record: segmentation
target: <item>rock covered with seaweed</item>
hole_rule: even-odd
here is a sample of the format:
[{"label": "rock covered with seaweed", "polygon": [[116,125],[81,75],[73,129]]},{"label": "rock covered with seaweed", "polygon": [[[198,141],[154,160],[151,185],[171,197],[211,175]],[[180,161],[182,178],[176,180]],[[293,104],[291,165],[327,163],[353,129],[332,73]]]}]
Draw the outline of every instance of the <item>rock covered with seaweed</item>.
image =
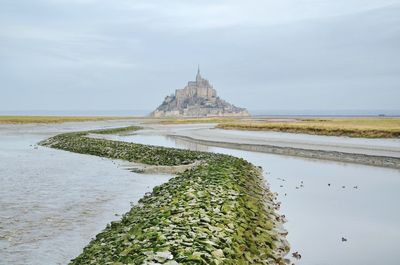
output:
[{"label": "rock covered with seaweed", "polygon": [[[200,161],[196,166],[181,173],[166,183],[155,188],[117,222],[113,222],[84,248],[83,253],[71,262],[71,264],[234,264],[284,264],[284,257],[289,250],[285,237],[287,233],[282,227],[282,220],[276,211],[275,196],[265,185],[259,168],[242,159],[226,155],[160,147],[85,137],[89,132],[63,134],[53,137],[41,143],[43,145],[64,150],[155,165],[177,165],[188,164]],[[114,128],[110,133],[119,133]]]}]

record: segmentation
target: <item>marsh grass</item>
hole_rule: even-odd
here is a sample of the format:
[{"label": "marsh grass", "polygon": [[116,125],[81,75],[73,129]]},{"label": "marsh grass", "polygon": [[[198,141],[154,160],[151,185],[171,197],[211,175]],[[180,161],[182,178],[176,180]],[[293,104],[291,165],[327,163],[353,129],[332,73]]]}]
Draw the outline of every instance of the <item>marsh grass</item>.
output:
[{"label": "marsh grass", "polygon": [[301,119],[279,122],[271,122],[267,120],[242,121],[223,123],[217,125],[217,128],[226,129],[253,130],[274,131],[294,133],[301,133],[318,135],[339,136],[370,138],[396,138],[400,137],[400,118],[334,118],[324,119],[317,118],[313,119]]},{"label": "marsh grass", "polygon": [[129,119],[133,117],[117,117],[95,116],[0,116],[0,124],[15,124],[38,123],[52,123],[75,122],[98,121],[117,120]]}]

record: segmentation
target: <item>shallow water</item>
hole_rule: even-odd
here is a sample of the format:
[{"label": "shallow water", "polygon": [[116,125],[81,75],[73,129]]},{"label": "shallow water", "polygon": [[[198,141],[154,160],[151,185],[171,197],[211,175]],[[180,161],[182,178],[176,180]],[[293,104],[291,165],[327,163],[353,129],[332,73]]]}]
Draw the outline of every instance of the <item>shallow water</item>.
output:
[{"label": "shallow water", "polygon": [[271,139],[280,140],[294,140],[297,142],[310,142],[308,141],[315,142],[322,144],[352,144],[372,146],[381,147],[393,147],[400,148],[400,139],[396,139],[386,138],[383,139],[379,138],[362,138],[348,137],[334,136],[314,135],[295,133],[290,133],[267,131],[255,131],[233,130],[213,129],[213,131],[229,135],[240,136],[244,136],[254,138]]},{"label": "shallow water", "polygon": [[[180,127],[170,126],[170,130],[166,135],[179,135],[201,140],[207,140],[224,142],[250,144],[265,145],[270,145],[274,146],[316,150],[335,151],[347,153],[354,153],[372,155],[394,157],[400,157],[400,139],[373,139],[357,138],[329,136],[300,134],[276,132],[262,131],[246,131],[230,130],[214,129],[212,124],[196,128],[192,124],[192,128],[183,126]],[[138,132],[139,135],[144,132]]]},{"label": "shallow water", "polygon": [[0,125],[0,264],[67,264],[69,260],[80,254],[84,246],[111,221],[121,219],[120,215],[130,210],[130,202],[134,203],[155,186],[165,182],[171,177],[167,175],[143,175],[132,173],[119,167],[119,162],[92,156],[78,154],[41,147],[35,147],[36,143],[52,135],[67,131],[85,130],[95,128],[116,127],[131,124],[128,122],[116,122],[78,123],[69,123],[54,125]]},{"label": "shallow water", "polygon": [[[114,213],[122,214],[130,209],[130,202],[135,202],[154,186],[166,182],[170,176],[162,175],[154,176],[135,174],[118,167],[120,162],[97,157],[77,154],[41,147],[35,148],[34,144],[43,139],[62,132],[129,125],[127,122],[97,122],[93,123],[69,123],[58,125],[38,125],[0,126],[0,264],[65,264],[80,253],[83,247],[112,220],[119,219]],[[396,203],[400,201],[400,171],[391,169],[300,158],[211,147],[163,136],[142,134],[126,136],[112,136],[113,139],[149,144],[225,153],[244,158],[264,168],[266,178],[272,190],[278,192],[282,206],[280,212],[286,215],[288,221],[285,225],[289,232],[288,238],[293,251],[299,251],[302,255],[301,261],[295,261],[296,264],[318,265],[357,264],[363,265],[376,264],[399,264],[395,255],[400,237],[400,212]],[[348,242],[341,242],[342,237],[348,238]]]},{"label": "shallow water", "polygon": [[[289,232],[288,239],[292,247],[291,252],[298,251],[302,256],[301,261],[293,261],[297,264],[318,265],[336,265],[341,264],[372,265],[381,264],[394,265],[398,264],[398,258],[394,255],[398,249],[398,243],[400,239],[400,212],[397,204],[400,200],[400,171],[391,169],[352,164],[309,159],[220,148],[209,147],[167,137],[154,135],[132,135],[123,137],[112,137],[115,139],[146,144],[161,145],[171,147],[187,148],[197,150],[224,153],[244,158],[256,165],[262,166],[265,171],[265,177],[272,190],[279,193],[279,199],[282,203],[281,214],[285,214],[288,221],[284,226]],[[348,242],[342,242],[342,237],[346,238]]]}]

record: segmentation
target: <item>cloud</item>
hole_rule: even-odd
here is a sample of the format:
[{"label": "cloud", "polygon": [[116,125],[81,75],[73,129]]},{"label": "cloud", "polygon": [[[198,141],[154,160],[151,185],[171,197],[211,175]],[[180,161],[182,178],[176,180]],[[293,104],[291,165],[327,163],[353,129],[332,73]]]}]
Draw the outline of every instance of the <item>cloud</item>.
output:
[{"label": "cloud", "polygon": [[[183,86],[192,75],[197,63],[201,64],[205,75],[211,80],[222,96],[236,104],[252,108],[265,108],[265,98],[274,98],[266,107],[275,109],[312,107],[343,108],[398,107],[393,98],[400,97],[400,90],[395,90],[399,80],[400,40],[399,1],[387,0],[310,0],[192,1],[156,1],[56,0],[18,1],[4,0],[0,12],[0,76],[2,91],[1,108],[47,108],[68,107],[76,93],[83,92],[83,97],[91,102],[91,108],[101,108],[112,106],[123,109],[135,108],[148,109],[155,107],[164,96]],[[35,91],[46,93],[33,101],[23,100],[17,104],[16,99],[24,97],[22,91],[34,95]],[[353,101],[341,100],[348,92]],[[298,102],[285,100],[288,96],[296,98]],[[88,108],[84,103],[73,108]],[[56,96],[55,92],[64,94],[62,98]],[[363,97],[356,96],[362,91]]]}]

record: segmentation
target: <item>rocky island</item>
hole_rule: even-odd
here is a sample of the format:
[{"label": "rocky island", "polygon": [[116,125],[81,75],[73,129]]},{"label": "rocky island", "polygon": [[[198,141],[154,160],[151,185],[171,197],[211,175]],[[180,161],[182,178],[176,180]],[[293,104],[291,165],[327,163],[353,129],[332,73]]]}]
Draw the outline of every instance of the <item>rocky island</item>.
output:
[{"label": "rocky island", "polygon": [[177,89],[174,94],[167,96],[159,107],[151,113],[151,116],[158,117],[200,117],[223,116],[249,116],[249,112],[244,108],[237,107],[219,98],[216,91],[207,79],[203,78],[200,73],[200,69],[198,69],[195,81],[189,81],[187,85],[182,89]]}]

